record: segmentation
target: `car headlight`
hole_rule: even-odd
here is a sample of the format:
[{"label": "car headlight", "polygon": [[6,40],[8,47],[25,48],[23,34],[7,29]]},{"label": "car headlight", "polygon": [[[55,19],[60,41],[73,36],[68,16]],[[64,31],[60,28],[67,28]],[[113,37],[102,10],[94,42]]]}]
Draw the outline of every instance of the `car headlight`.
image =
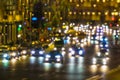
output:
[{"label": "car headlight", "polygon": [[73,51],[73,49],[71,48],[69,48],[69,51]]},{"label": "car headlight", "polygon": [[62,57],[59,55],[54,56],[57,58],[58,58]]},{"label": "car headlight", "polygon": [[46,58],[50,58],[51,56],[50,55],[46,55]]},{"label": "car headlight", "polygon": [[107,64],[107,60],[105,59],[102,60],[103,64]]},{"label": "car headlight", "polygon": [[92,36],[91,39],[94,39]]},{"label": "car headlight", "polygon": [[107,41],[109,39],[106,38],[103,40]]},{"label": "car headlight", "polygon": [[57,50],[56,46],[54,49],[55,50]]},{"label": "car headlight", "polygon": [[43,51],[39,51],[39,54],[43,54],[45,52]]},{"label": "car headlight", "polygon": [[83,53],[82,49],[81,51],[80,49],[79,54],[82,55]]},{"label": "car headlight", "polygon": [[100,46],[101,47],[103,47],[102,43]]},{"label": "car headlight", "polygon": [[101,53],[99,52],[98,51],[97,56],[101,56]]},{"label": "car headlight", "polygon": [[108,51],[107,53],[106,51],[105,55],[109,55]]},{"label": "car headlight", "polygon": [[108,47],[108,44],[106,44],[105,47]]},{"label": "car headlight", "polygon": [[70,54],[75,54],[75,51],[71,50],[73,51],[70,51]]},{"label": "car headlight", "polygon": [[97,61],[96,58],[93,58],[92,61],[93,64],[96,64]]},{"label": "car headlight", "polygon": [[35,54],[35,51],[33,50],[32,49],[31,54]]},{"label": "car headlight", "polygon": [[14,52],[10,54],[12,55],[10,56],[16,56],[16,53]]},{"label": "car headlight", "polygon": [[8,57],[8,54],[4,54],[3,56],[4,58]]},{"label": "car headlight", "polygon": [[22,53],[25,54],[28,52],[25,50],[23,50]]},{"label": "car headlight", "polygon": [[92,61],[96,61],[96,58],[93,58]]},{"label": "car headlight", "polygon": [[62,50],[63,51],[66,49],[63,47]]}]

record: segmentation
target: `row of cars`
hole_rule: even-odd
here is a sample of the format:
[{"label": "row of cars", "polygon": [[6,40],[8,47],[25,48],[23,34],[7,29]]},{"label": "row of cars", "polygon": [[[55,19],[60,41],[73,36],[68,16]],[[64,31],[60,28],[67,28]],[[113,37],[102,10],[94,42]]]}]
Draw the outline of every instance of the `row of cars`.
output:
[{"label": "row of cars", "polygon": [[28,54],[27,53],[27,49],[22,47],[18,48],[16,47],[12,47],[5,45],[1,45],[0,48],[0,59],[4,59],[9,60],[14,59],[18,59],[20,56]]},{"label": "row of cars", "polygon": [[98,43],[94,45],[98,45],[99,47],[98,46],[99,50],[97,53],[96,52],[92,59],[92,64],[96,65],[94,64],[100,64],[104,65],[108,64],[109,60],[109,48],[108,39],[106,35],[103,35],[106,33],[103,32],[103,28],[101,27],[96,30],[96,34],[92,35],[92,40],[98,41],[96,42]]},{"label": "row of cars", "polygon": [[54,49],[49,51],[50,52],[46,52],[46,50],[45,49],[41,47],[35,47],[37,48],[33,47],[35,48],[31,49],[30,55],[31,53],[31,56],[38,57],[43,57],[44,60],[42,61],[46,62],[50,62],[51,63],[52,62],[63,63],[64,60],[66,55],[69,55],[71,57],[78,57],[82,56],[83,57],[85,52],[83,48],[76,45],[73,45],[69,47],[65,48],[66,47],[62,44],[63,45],[58,44],[56,47],[56,43]]}]

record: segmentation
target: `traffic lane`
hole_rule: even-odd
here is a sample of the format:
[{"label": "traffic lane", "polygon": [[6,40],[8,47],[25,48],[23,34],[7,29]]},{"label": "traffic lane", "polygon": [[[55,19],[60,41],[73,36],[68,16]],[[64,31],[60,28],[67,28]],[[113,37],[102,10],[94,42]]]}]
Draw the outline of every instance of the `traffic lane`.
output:
[{"label": "traffic lane", "polygon": [[[62,79],[63,80],[76,80],[81,79],[79,80],[84,80],[89,77],[95,75],[95,72],[94,74],[90,71],[90,67],[91,66],[87,65],[82,64],[85,62],[81,62],[81,59],[80,62],[78,61],[80,63],[72,63],[72,62],[65,64],[61,64],[51,63],[53,64],[47,63],[41,63],[37,57],[36,59],[31,61],[30,58],[26,58],[28,59],[22,59],[19,61],[10,62],[2,64],[2,66],[0,66],[0,76],[1,74],[0,80],[25,80],[23,79],[30,80],[35,80],[39,79],[48,80],[48,79],[50,80],[54,80],[54,79],[58,80]],[[6,77],[7,76],[9,77]]]},{"label": "traffic lane", "polygon": [[120,51],[119,47],[117,48],[111,48],[110,51],[110,55],[109,68],[112,69],[118,67],[120,64],[120,58],[119,60],[120,55]]},{"label": "traffic lane", "polygon": [[[0,73],[2,76],[0,78],[3,80],[25,80],[23,79],[31,80],[35,80],[39,79],[48,80],[48,79],[55,80],[53,79],[60,80],[60,79],[67,80],[85,80],[85,79],[99,74],[100,75],[104,74],[107,70],[108,72],[109,66],[93,65],[90,64],[92,55],[94,54],[94,50],[93,48],[95,47],[91,46],[92,47],[87,47],[86,50],[85,57],[81,58],[70,58],[68,57],[65,59],[66,63],[62,64],[57,64],[53,63],[51,64],[47,63],[49,64],[43,63],[43,62],[41,58],[29,57],[25,57],[25,56],[16,61],[14,61],[14,60],[7,63],[1,63],[0,70],[1,68]],[[115,63],[114,65],[119,65]],[[10,76],[8,77],[5,76]]]}]

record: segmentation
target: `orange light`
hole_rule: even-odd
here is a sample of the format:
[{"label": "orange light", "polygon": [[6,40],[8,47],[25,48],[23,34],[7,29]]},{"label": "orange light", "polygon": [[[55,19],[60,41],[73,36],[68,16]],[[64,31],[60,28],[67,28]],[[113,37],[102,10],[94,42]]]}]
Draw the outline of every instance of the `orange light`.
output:
[{"label": "orange light", "polygon": [[115,19],[114,15],[112,18],[112,21],[116,20]]}]

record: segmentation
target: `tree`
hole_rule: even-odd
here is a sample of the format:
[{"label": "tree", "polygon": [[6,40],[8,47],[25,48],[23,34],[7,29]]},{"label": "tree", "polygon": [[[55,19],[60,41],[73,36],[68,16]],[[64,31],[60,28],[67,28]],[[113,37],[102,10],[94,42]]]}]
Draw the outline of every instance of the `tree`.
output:
[{"label": "tree", "polygon": [[68,13],[70,9],[70,5],[68,0],[59,0],[61,1],[55,0],[57,1],[54,1],[51,7],[53,13],[52,22],[53,27],[54,26],[58,26],[59,23],[60,25],[61,18],[60,20],[61,16],[63,19],[61,20],[67,21],[68,17]]},{"label": "tree", "polygon": [[43,22],[44,24],[43,15],[43,5],[41,1],[40,1],[36,3],[35,2],[33,9],[33,16],[32,17],[36,18],[36,20],[32,20],[31,24],[32,24],[33,27],[38,28],[41,26],[44,27]]},{"label": "tree", "polygon": [[68,21],[68,13],[70,10],[70,4],[68,0],[62,0],[60,3],[60,8],[61,16],[64,18],[62,19],[66,21],[67,19]]}]

